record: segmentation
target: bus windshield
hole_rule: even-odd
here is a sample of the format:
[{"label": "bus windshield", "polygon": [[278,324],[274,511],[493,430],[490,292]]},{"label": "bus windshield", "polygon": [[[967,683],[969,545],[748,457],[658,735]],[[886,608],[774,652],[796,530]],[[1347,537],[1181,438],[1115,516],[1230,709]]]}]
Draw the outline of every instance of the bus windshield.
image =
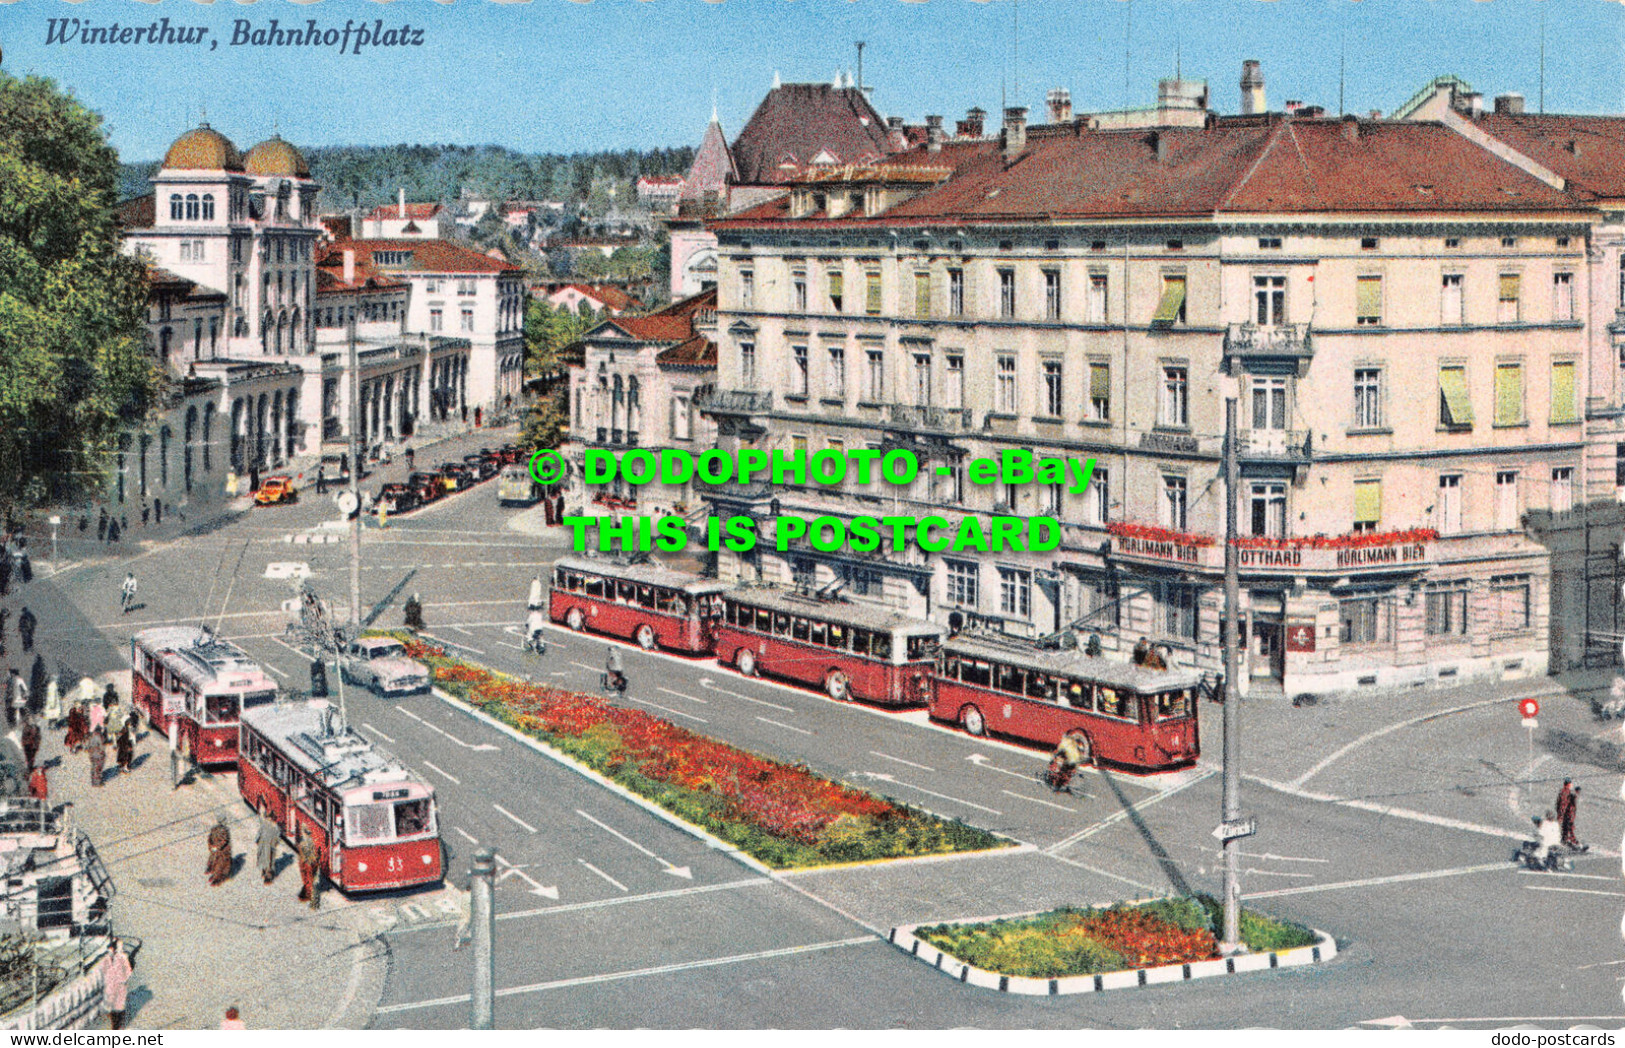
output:
[{"label": "bus windshield", "polygon": [[275,690],[246,693],[242,698],[242,704],[244,708],[250,708],[270,703],[275,700],[276,694]]},{"label": "bus windshield", "polygon": [[391,826],[391,805],[386,803],[351,804],[346,810],[347,819],[346,834],[349,843],[359,843],[386,839],[390,836]]},{"label": "bus windshield", "polygon": [[1156,720],[1161,721],[1188,717],[1191,713],[1191,695],[1189,689],[1158,693],[1154,698]]},{"label": "bus windshield", "polygon": [[429,798],[414,799],[395,803],[395,830],[397,838],[407,838],[429,833],[432,829],[432,819],[431,802]]},{"label": "bus windshield", "polygon": [[907,661],[916,661],[935,658],[939,648],[938,637],[934,635],[924,635],[922,636],[910,636],[907,640]]},{"label": "bus windshield", "polygon": [[239,697],[234,694],[210,694],[205,697],[205,723],[219,724],[236,722],[239,718]]}]

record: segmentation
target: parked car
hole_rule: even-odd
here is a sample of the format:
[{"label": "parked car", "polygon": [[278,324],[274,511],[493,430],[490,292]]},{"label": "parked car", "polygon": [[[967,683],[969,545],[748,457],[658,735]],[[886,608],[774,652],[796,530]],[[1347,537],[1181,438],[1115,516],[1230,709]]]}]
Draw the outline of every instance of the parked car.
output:
[{"label": "parked car", "polygon": [[[321,466],[327,483],[332,484],[348,480],[348,472],[346,468],[349,456],[345,453],[326,452],[322,455]],[[364,480],[370,473],[363,464],[359,477]]]},{"label": "parked car", "polygon": [[464,464],[476,472],[476,481],[482,482],[497,474],[501,468],[501,464],[493,454],[488,451],[479,452],[464,456]]},{"label": "parked car", "polygon": [[376,502],[384,505],[388,513],[397,514],[416,508],[420,503],[418,496],[412,487],[404,483],[389,483],[382,486]]},{"label": "parked car", "polygon": [[419,505],[436,501],[444,496],[446,490],[442,479],[439,474],[429,471],[411,473],[407,483],[417,496]]},{"label": "parked car", "polygon": [[427,691],[431,685],[428,667],[409,658],[402,643],[390,637],[363,637],[344,646],[339,655],[339,668],[345,682],[365,686],[384,696],[411,694]]},{"label": "parked car", "polygon": [[259,489],[255,493],[254,498],[256,505],[271,505],[297,502],[297,491],[291,477],[284,475],[274,475],[264,479]]},{"label": "parked car", "polygon": [[448,490],[458,490],[471,486],[476,482],[477,477],[475,471],[463,463],[459,462],[443,462],[437,471],[449,480]]},{"label": "parked car", "polygon": [[509,443],[498,449],[498,453],[505,464],[519,464],[524,462],[526,458],[525,452],[515,444]]},{"label": "parked car", "polygon": [[540,498],[540,491],[525,465],[508,465],[503,467],[498,482],[497,496],[499,505],[532,505]]}]

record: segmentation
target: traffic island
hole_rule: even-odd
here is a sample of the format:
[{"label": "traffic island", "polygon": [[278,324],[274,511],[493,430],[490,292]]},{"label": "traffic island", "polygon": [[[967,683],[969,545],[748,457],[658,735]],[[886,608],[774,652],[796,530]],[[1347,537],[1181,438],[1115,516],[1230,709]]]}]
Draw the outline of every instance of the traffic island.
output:
[{"label": "traffic island", "polygon": [[1241,937],[1249,952],[1228,958],[1219,956],[1215,929],[1222,920],[1222,906],[1210,897],[1166,898],[1081,909],[1066,907],[1046,912],[967,922],[894,927],[887,938],[899,949],[968,985],[1023,995],[1064,995],[1159,984],[1323,962],[1337,956],[1335,939],[1323,932],[1246,910],[1242,914]]}]

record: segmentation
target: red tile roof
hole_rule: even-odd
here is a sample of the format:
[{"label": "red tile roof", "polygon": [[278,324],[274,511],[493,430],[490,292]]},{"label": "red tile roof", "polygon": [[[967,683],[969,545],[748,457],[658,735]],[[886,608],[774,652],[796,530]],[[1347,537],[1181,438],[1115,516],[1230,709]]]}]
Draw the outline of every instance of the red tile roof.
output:
[{"label": "red tile roof", "polygon": [[735,140],[731,149],[740,184],[778,184],[789,178],[785,165],[798,169],[811,163],[820,153],[829,153],[836,163],[865,163],[887,154],[885,121],[856,87],[836,87],[827,83],[786,84],[770,90]]},{"label": "red tile roof", "polygon": [[1474,122],[1484,131],[1565,178],[1574,190],[1604,198],[1625,198],[1625,117],[1493,113],[1484,115]]},{"label": "red tile roof", "polygon": [[367,216],[368,221],[389,220],[398,220],[403,217],[414,220],[427,220],[435,217],[444,209],[440,203],[409,203],[405,207],[405,216],[401,215],[399,204],[395,203],[377,206]]},{"label": "red tile roof", "polygon": [[656,355],[657,365],[671,367],[716,368],[718,359],[716,343],[705,337],[697,335]]},{"label": "red tile roof", "polygon": [[569,283],[555,289],[548,293],[550,297],[569,289],[573,289],[584,296],[592,298],[613,311],[620,312],[639,307],[640,302],[622,289],[611,285],[593,285],[578,283]]},{"label": "red tile roof", "polygon": [[444,240],[412,238],[399,239],[336,240],[329,247],[329,252],[337,252],[342,265],[342,250],[349,249],[356,251],[358,264],[363,258],[372,263],[374,251],[411,252],[412,261],[406,265],[382,267],[385,272],[414,272],[463,274],[521,272],[520,267]]},{"label": "red tile roof", "polygon": [[639,317],[618,317],[605,323],[623,331],[633,339],[649,342],[684,342],[694,337],[695,314],[716,308],[718,296],[714,287],[696,295],[674,303],[657,312]]},{"label": "red tile roof", "polygon": [[150,193],[123,201],[116,205],[114,213],[115,224],[120,229],[150,229],[155,224],[156,218],[155,194]]}]

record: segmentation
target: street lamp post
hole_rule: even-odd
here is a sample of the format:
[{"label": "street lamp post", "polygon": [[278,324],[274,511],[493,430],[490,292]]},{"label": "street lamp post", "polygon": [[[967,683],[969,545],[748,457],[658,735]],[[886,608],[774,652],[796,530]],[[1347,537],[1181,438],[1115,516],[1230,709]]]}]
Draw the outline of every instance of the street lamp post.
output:
[{"label": "street lamp post", "polygon": [[1226,499],[1226,536],[1224,556],[1225,632],[1224,640],[1225,688],[1223,711],[1222,823],[1218,834],[1222,842],[1225,869],[1223,899],[1224,928],[1220,949],[1226,955],[1242,952],[1244,947],[1240,940],[1240,844],[1242,839],[1239,766],[1240,712],[1239,563],[1237,546],[1239,469],[1236,427],[1237,399],[1229,396],[1225,401],[1224,488]]},{"label": "street lamp post", "polygon": [[493,882],[495,870],[495,856],[491,848],[481,848],[474,856],[470,888],[470,927],[474,966],[471,1002],[470,1029],[493,1030],[494,1016],[494,927]]},{"label": "street lamp post", "polygon": [[51,556],[52,572],[54,577],[58,564],[58,529],[62,519],[59,515],[52,515],[48,519],[51,529],[52,552]]}]

